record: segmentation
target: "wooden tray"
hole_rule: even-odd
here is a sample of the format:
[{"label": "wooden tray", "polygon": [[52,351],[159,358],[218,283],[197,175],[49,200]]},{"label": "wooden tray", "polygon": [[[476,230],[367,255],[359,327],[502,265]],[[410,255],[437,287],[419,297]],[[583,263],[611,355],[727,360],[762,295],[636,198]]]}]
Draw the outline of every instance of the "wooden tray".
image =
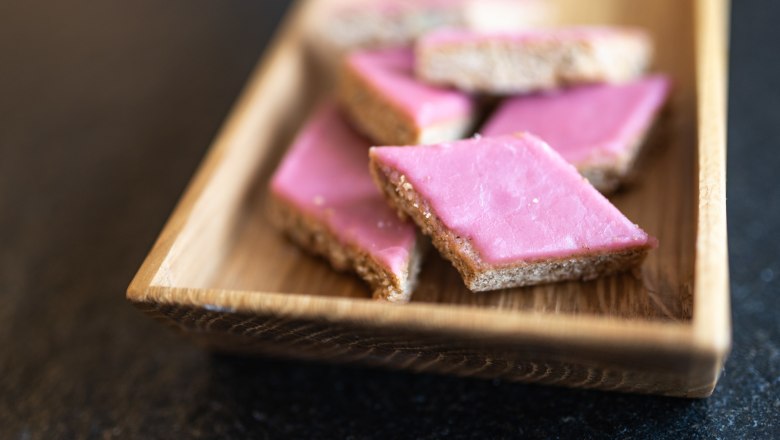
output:
[{"label": "wooden tray", "polygon": [[433,251],[423,268],[421,283],[409,305],[402,306],[370,301],[368,288],[352,275],[333,272],[325,262],[304,254],[269,227],[264,214],[267,180],[298,127],[322,92],[331,89],[327,71],[318,65],[310,50],[310,29],[328,1],[301,1],[296,5],[126,293],[129,300],[147,312],[166,321],[212,349],[365,364],[444,373],[593,388],[693,397],[707,397],[713,390],[730,346],[730,325],[725,198],[725,161],[727,0],[563,1],[558,2],[561,23],[612,23],[645,26],[656,38],[656,68],[673,76],[676,85],[671,108],[651,140],[651,152],[634,186],[611,198],[626,215],[660,240],[661,247],[650,255],[639,276],[627,274],[584,283],[565,283],[479,294],[467,293],[455,271]]}]

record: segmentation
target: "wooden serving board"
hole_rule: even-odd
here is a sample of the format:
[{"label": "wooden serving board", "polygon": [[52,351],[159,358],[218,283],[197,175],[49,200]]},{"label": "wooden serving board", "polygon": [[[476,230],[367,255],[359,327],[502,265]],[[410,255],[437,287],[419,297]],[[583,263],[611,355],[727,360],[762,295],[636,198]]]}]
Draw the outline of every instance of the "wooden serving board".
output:
[{"label": "wooden serving board", "polygon": [[725,147],[728,4],[726,0],[557,1],[557,23],[625,24],[646,27],[656,42],[656,69],[674,77],[674,90],[670,106],[650,139],[649,152],[633,184],[610,199],[632,220],[661,241],[659,249],[651,253],[640,271],[582,283],[571,282],[477,294],[468,292],[454,269],[432,251],[423,267],[420,284],[410,304],[402,306],[371,301],[368,288],[354,275],[334,272],[324,261],[303,253],[269,226],[265,214],[267,182],[290,140],[317,100],[332,89],[331,74],[316,52],[312,31],[331,1],[300,1],[292,11],[127,292],[128,300],[213,349],[385,366],[414,370],[700,398],[711,394],[730,346],[730,327],[725,197]]}]

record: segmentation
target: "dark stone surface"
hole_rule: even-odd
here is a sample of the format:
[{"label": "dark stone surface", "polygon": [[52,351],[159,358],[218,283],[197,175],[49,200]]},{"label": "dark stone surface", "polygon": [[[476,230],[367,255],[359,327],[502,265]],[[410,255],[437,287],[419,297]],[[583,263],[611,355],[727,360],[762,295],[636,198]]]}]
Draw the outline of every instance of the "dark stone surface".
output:
[{"label": "dark stone surface", "polygon": [[734,2],[729,153],[729,221],[734,319],[734,350],[713,398],[697,401],[625,395],[272,360],[212,357],[194,348],[132,308],[123,298],[124,290],[148,250],[265,45],[283,9],[282,2],[185,0],[120,2],[15,0],[0,4],[0,438],[350,438],[451,438],[554,437],[777,438],[780,425],[780,323],[775,312],[780,306],[780,178],[780,118],[780,58],[776,55],[778,3],[769,1]]}]

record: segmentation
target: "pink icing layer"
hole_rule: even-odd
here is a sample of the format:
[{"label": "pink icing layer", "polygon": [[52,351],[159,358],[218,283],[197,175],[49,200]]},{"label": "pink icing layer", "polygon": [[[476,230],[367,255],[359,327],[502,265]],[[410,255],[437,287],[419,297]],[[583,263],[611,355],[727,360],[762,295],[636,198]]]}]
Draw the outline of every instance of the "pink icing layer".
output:
[{"label": "pink icing layer", "polygon": [[469,117],[475,111],[475,101],[472,96],[458,91],[429,85],[416,79],[414,75],[414,52],[406,47],[371,51],[358,51],[349,56],[347,63],[365,81],[372,85],[374,89],[404,112],[419,126],[423,127],[452,119]]},{"label": "pink icing layer", "polygon": [[545,94],[516,97],[506,100],[480,131],[483,136],[492,136],[522,131],[528,131],[542,138],[567,160],[576,166],[588,163],[616,160],[629,150],[650,126],[656,114],[667,98],[670,85],[669,79],[662,75],[653,75],[628,84],[586,86]]},{"label": "pink icing layer", "polygon": [[369,141],[356,134],[344,121],[333,103],[328,102],[320,106],[302,128],[271,180],[271,191],[307,215],[325,223],[342,243],[360,248],[394,273],[399,274],[406,270],[415,243],[416,235],[414,225],[399,220],[394,211],[389,208],[371,178],[368,166],[368,153]]},{"label": "pink icing layer", "polygon": [[509,136],[486,137],[414,148],[394,147],[380,147],[371,149],[371,155],[382,164],[398,171],[428,203],[432,210],[451,231],[469,240],[485,262],[496,265],[573,256],[596,252],[616,251],[656,245],[656,241],[628,219],[544,142],[532,135],[523,133]]},{"label": "pink icing layer", "polygon": [[463,29],[443,29],[431,32],[421,38],[418,42],[419,47],[428,47],[442,45],[464,45],[493,41],[517,42],[519,43],[545,41],[577,41],[597,39],[619,35],[631,35],[647,39],[647,34],[639,28],[615,27],[596,27],[580,26],[578,27],[569,27],[511,31],[479,31]]}]

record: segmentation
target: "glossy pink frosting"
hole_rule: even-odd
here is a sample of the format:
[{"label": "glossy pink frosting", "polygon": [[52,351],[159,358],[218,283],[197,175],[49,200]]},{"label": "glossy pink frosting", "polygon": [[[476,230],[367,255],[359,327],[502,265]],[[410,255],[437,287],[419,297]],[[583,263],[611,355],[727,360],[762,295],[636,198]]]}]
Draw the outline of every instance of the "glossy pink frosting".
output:
[{"label": "glossy pink frosting", "polygon": [[368,150],[370,142],[354,132],[345,122],[333,103],[328,102],[321,105],[304,125],[286,154],[271,180],[271,191],[307,215],[325,223],[342,243],[363,249],[377,261],[398,275],[407,268],[416,237],[415,229],[412,224],[400,221],[395,213],[387,204],[372,180],[368,166]]},{"label": "glossy pink frosting", "polygon": [[671,83],[665,75],[654,75],[629,83],[618,85],[609,84],[585,86],[543,94],[515,97],[506,100],[479,131],[484,137],[526,131],[533,133],[543,139],[567,160],[576,166],[591,162],[609,161],[618,158],[629,150],[651,125],[657,112],[666,101]]},{"label": "glossy pink frosting", "polygon": [[583,40],[596,39],[618,35],[636,35],[644,38],[648,35],[639,28],[615,27],[580,26],[578,27],[544,28],[514,31],[480,31],[464,29],[443,29],[430,32],[418,40],[418,46],[423,48],[441,45],[458,45],[496,41],[525,42],[550,41]]},{"label": "glossy pink frosting", "polygon": [[423,127],[454,119],[468,117],[475,111],[475,100],[471,95],[455,90],[429,85],[417,79],[414,74],[414,54],[411,48],[393,48],[379,50],[355,52],[349,56],[347,62],[350,68],[357,73],[379,93],[405,113],[419,126]]},{"label": "glossy pink frosting", "polygon": [[373,147],[371,153],[378,162],[398,171],[428,203],[432,210],[451,231],[469,240],[485,262],[496,265],[573,256],[596,252],[614,251],[656,245],[656,241],[628,219],[545,143],[535,136],[523,133],[514,135],[478,138],[415,148],[393,147]]}]

